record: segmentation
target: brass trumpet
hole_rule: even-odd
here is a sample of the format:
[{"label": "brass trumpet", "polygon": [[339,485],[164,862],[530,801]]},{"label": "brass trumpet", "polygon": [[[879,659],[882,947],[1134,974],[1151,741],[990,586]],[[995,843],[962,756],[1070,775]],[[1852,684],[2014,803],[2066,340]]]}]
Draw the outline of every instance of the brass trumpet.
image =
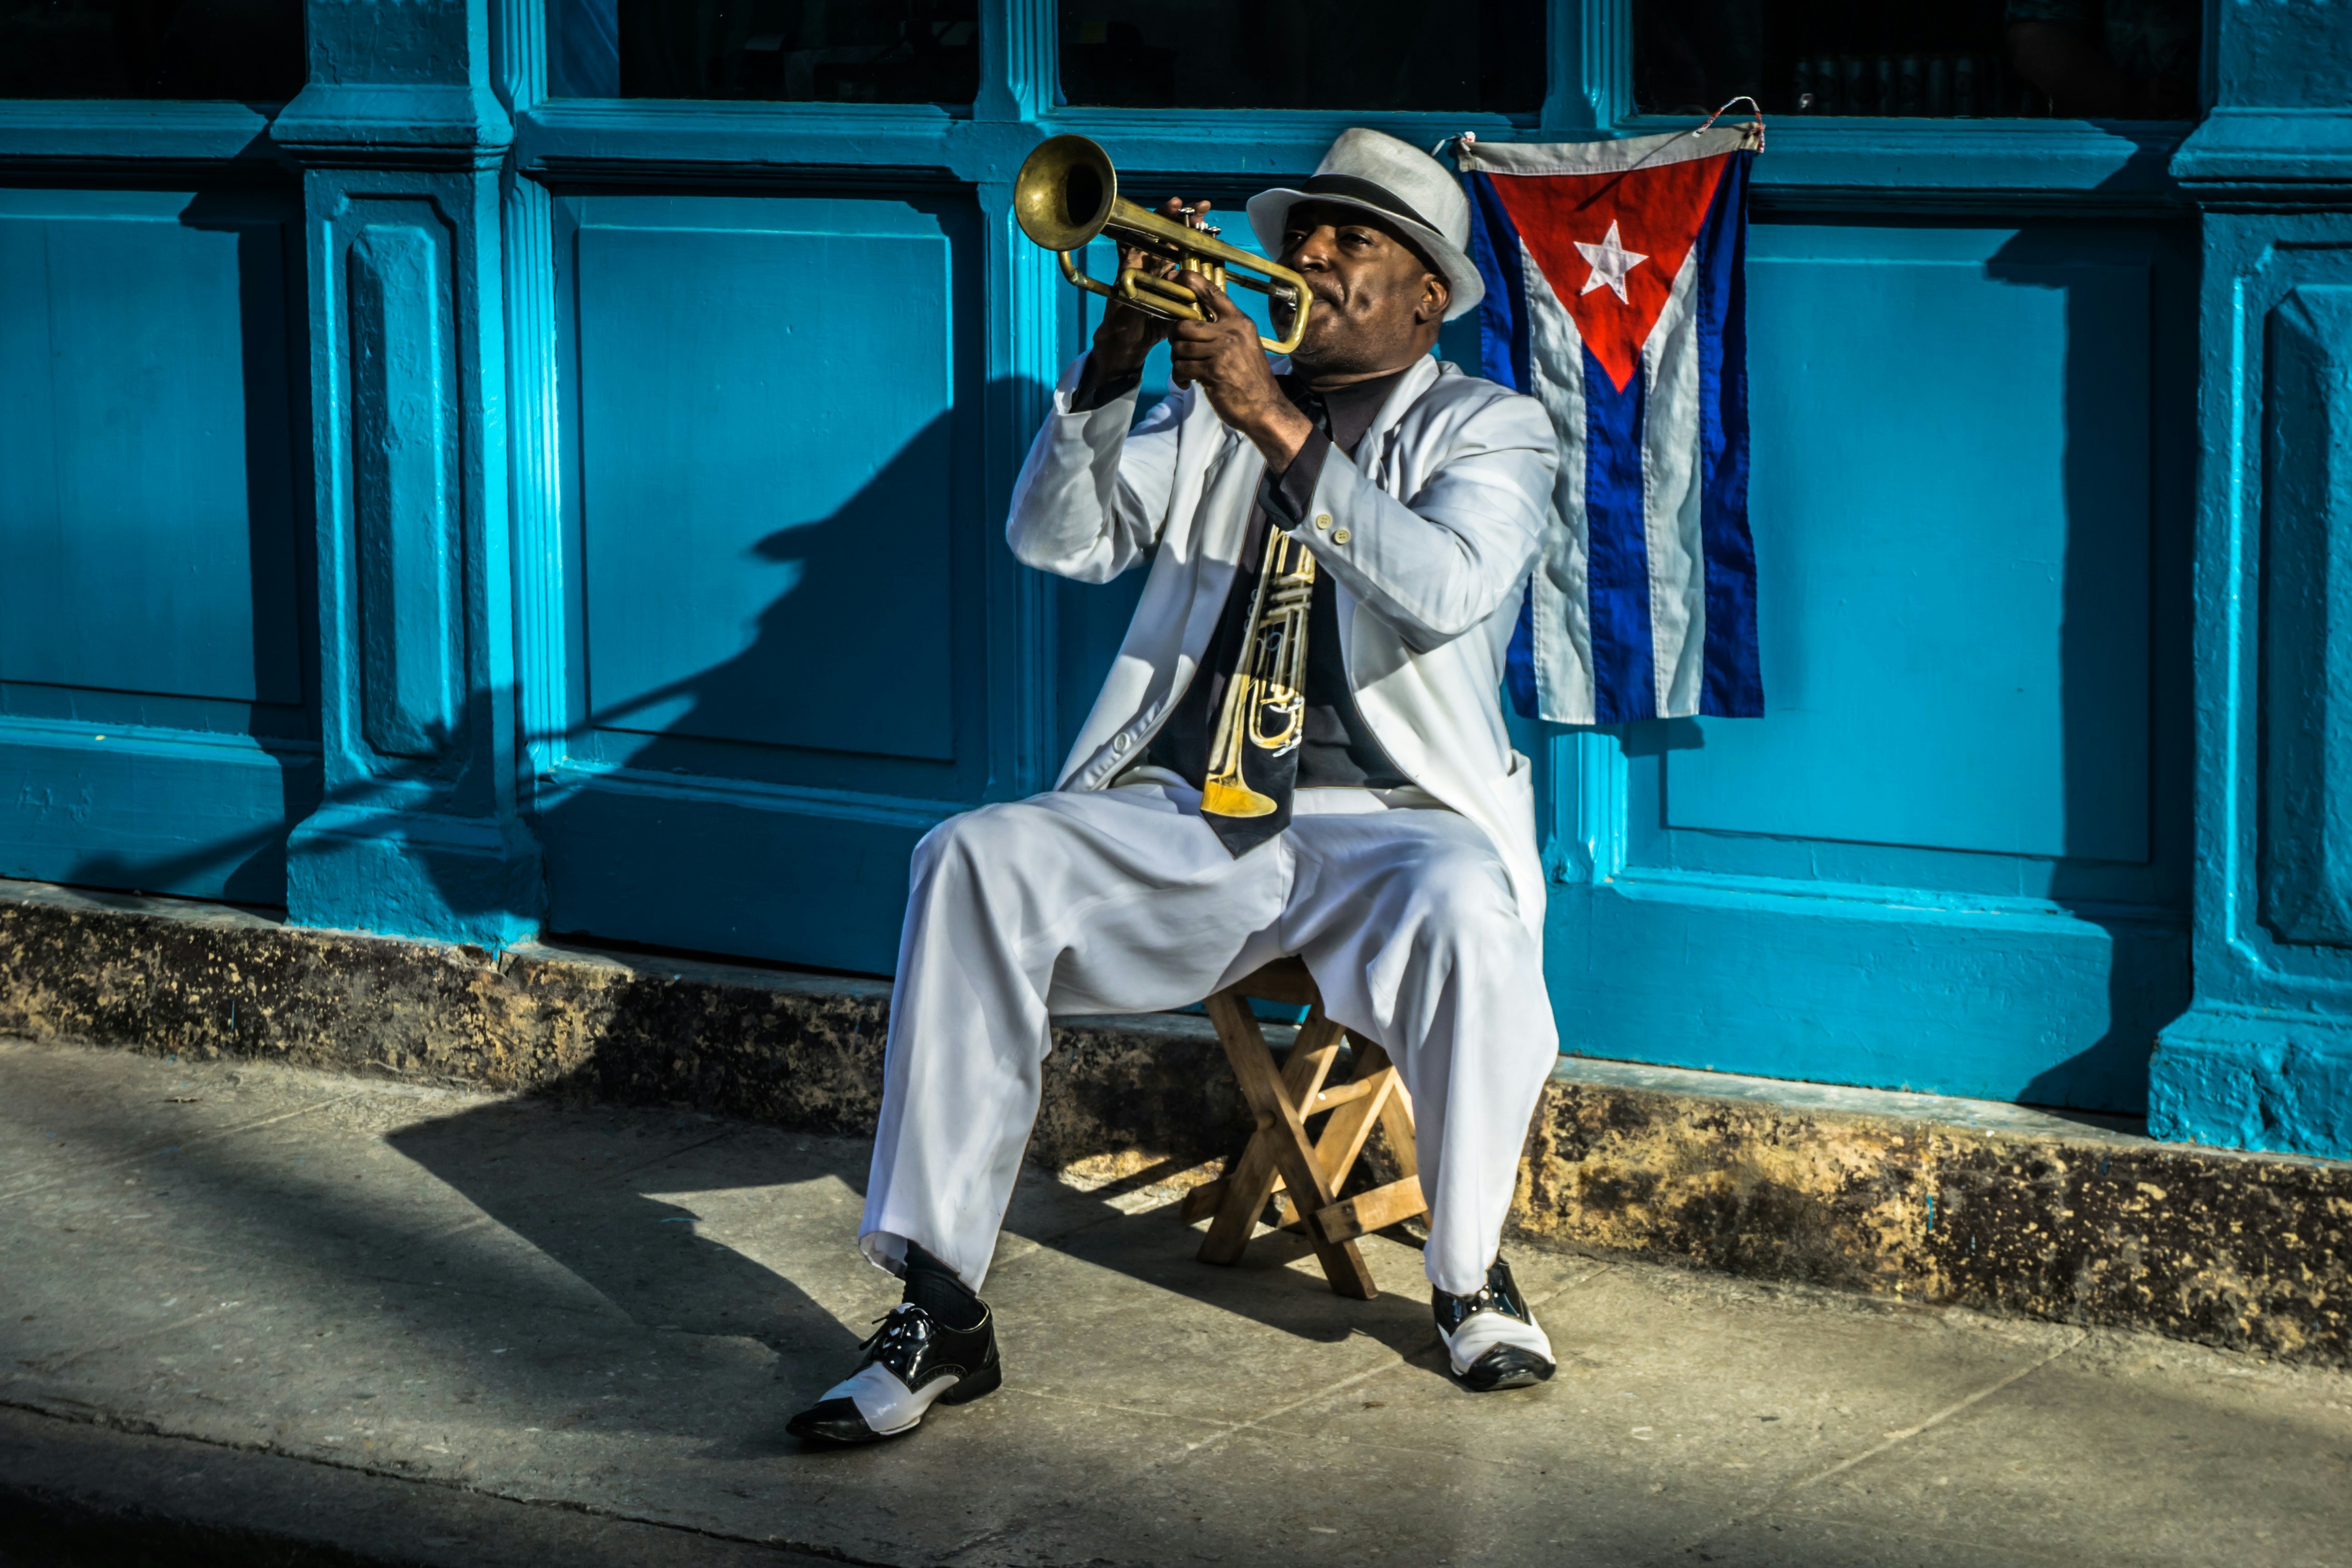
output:
[{"label": "brass trumpet", "polygon": [[[1307,322],[1311,296],[1301,276],[1118,195],[1115,169],[1101,146],[1084,135],[1062,134],[1039,144],[1023,163],[1014,182],[1013,210],[1022,231],[1037,245],[1055,252],[1066,279],[1083,289],[1119,300],[1160,319],[1198,321],[1205,319],[1192,289],[1145,268],[1122,267],[1115,285],[1091,277],[1076,264],[1072,254],[1099,234],[1210,279],[1221,288],[1243,286],[1292,304],[1289,333],[1280,341],[1260,337],[1268,353],[1286,355],[1297,350]],[[1228,276],[1231,271],[1264,274],[1265,281],[1247,276]]]}]

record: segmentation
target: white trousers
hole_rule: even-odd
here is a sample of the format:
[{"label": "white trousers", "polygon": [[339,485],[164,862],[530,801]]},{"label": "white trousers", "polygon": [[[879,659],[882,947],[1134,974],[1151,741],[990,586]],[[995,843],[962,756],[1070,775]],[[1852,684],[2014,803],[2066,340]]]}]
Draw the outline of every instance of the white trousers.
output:
[{"label": "white trousers", "polygon": [[884,1096],[860,1241],[869,1258],[894,1270],[911,1239],[978,1289],[983,1282],[1039,1104],[1050,1016],[1162,1010],[1189,1005],[1281,955],[1302,955],[1333,1019],[1388,1049],[1414,1100],[1420,1175],[1432,1206],[1425,1272],[1444,1291],[1475,1293],[1496,1252],[1528,1127],[1558,1048],[1537,940],[1520,921],[1498,857],[1475,826],[1449,810],[1390,808],[1369,791],[1302,789],[1287,831],[1236,859],[1200,819],[1195,792],[1157,784],[1094,792],[1059,792],[971,811],[939,826],[917,847],[890,1016]]}]

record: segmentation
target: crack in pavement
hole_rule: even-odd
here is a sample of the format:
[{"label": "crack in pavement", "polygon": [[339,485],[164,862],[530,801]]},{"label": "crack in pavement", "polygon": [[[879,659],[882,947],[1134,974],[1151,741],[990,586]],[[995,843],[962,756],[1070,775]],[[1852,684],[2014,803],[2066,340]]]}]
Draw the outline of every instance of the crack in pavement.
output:
[{"label": "crack in pavement", "polygon": [[856,1556],[837,1547],[776,1537],[750,1536],[664,1520],[570,1500],[524,1497],[434,1475],[411,1473],[338,1460],[331,1457],[294,1451],[267,1443],[239,1443],[214,1436],[170,1430],[152,1421],[101,1411],[86,1417],[58,1409],[0,1397],[0,1409],[98,1429],[194,1446],[226,1453],[260,1456],[373,1479],[425,1487],[523,1508],[553,1510],[674,1532],[680,1535],[754,1547],[796,1552],[859,1568],[904,1568],[903,1564]]},{"label": "crack in pavement", "polygon": [[[1898,1532],[1868,1521],[1803,1515],[1806,1524],[1835,1530],[1848,1531],[1908,1545],[1915,1542],[1947,1547],[1961,1551],[1981,1553],[1985,1549],[1985,1542],[1909,1531]],[[2005,1544],[1997,1549],[2005,1555],[2027,1562],[2080,1564],[2079,1556],[2052,1554]],[[1759,1518],[1769,1519],[1769,1513]]]},{"label": "crack in pavement", "polygon": [[1800,1492],[1852,1469],[1909,1441],[2007,1389],[2073,1352],[2089,1338],[2087,1331],[2076,1329],[2073,1339],[2036,1360],[1932,1413],[1913,1426],[1887,1434],[1880,1442],[1824,1469],[1792,1481],[1755,1508],[1735,1515],[1717,1527],[1680,1544],[1675,1554],[1685,1554],[1740,1527],[1768,1517]]},{"label": "crack in pavement", "polygon": [[209,1320],[246,1305],[244,1300],[224,1300],[203,1311],[153,1328],[68,1351],[56,1352],[47,1356],[19,1361],[20,1365],[29,1368],[35,1374],[54,1375],[93,1355],[131,1346]]},{"label": "crack in pavement", "polygon": [[27,1178],[16,1186],[0,1184],[0,1202],[11,1202],[71,1181],[146,1161],[186,1148],[214,1142],[334,1106],[359,1102],[364,1096],[355,1094],[333,1097],[248,1121],[187,1136],[173,1145],[103,1158],[68,1173]]}]

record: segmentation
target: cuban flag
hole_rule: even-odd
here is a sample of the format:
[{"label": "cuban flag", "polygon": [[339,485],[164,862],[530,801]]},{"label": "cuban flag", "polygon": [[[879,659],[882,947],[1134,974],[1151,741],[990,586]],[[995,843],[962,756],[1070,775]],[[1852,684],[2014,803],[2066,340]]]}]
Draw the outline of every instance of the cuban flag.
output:
[{"label": "cuban flag", "polygon": [[1472,208],[1471,253],[1486,282],[1480,322],[1484,374],[1542,401],[1562,443],[1552,522],[1510,649],[1507,685],[1522,714],[1584,725],[1693,715],[1758,718],[1764,711],[1757,643],[1755,559],[1747,514],[1748,452],[1743,285],[1747,186],[1757,143],[1752,132],[1727,127],[1621,141],[1553,145],[1462,142],[1457,155]]}]

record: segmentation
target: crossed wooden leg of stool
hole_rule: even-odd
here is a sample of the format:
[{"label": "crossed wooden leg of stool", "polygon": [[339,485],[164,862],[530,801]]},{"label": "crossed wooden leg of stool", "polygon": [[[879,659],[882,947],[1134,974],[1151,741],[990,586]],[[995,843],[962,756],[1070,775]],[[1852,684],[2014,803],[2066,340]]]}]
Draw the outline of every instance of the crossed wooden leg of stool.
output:
[{"label": "crossed wooden leg of stool", "polygon": [[[1302,963],[1289,958],[1209,997],[1204,1005],[1259,1128],[1226,1175],[1189,1194],[1180,1212],[1187,1223],[1215,1215],[1198,1256],[1204,1263],[1237,1263],[1271,1197],[1280,1194],[1277,1226],[1304,1232],[1337,1294],[1368,1300],[1378,1293],[1354,1238],[1427,1211],[1417,1173],[1412,1107],[1399,1074],[1381,1047],[1357,1039],[1353,1076],[1337,1086],[1328,1082],[1348,1035],[1323,1014],[1321,999]],[[1278,1072],[1247,999],[1254,996],[1312,1007],[1286,1064]],[[1402,1178],[1344,1201],[1336,1198],[1376,1125],[1384,1128]],[[1307,1122],[1328,1115],[1320,1135],[1310,1136]]]}]

